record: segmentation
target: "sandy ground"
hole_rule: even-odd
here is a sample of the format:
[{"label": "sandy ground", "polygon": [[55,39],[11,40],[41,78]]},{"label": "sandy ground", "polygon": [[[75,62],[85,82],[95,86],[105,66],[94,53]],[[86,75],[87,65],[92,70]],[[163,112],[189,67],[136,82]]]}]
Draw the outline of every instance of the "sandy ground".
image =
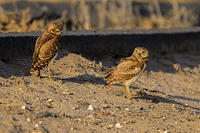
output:
[{"label": "sandy ground", "polygon": [[[120,58],[112,57],[90,58],[71,53],[65,50],[61,50],[58,57],[52,64],[53,81],[48,81],[46,70],[42,71],[43,78],[40,79],[34,76],[27,75],[31,62],[31,57],[21,58],[4,62],[0,60],[0,132],[9,133],[33,132],[36,133],[42,132],[46,133],[51,132],[57,132],[61,133],[72,132],[136,132],[155,133],[190,132],[194,133],[200,132],[200,53],[169,53],[166,55],[152,56],[148,64],[147,69],[140,79],[131,86],[131,91],[137,91],[138,95],[132,96],[133,100],[128,100],[120,97],[122,94],[122,89],[120,84],[112,85],[109,90],[103,88],[105,82],[103,78],[109,67],[116,65]],[[172,65],[176,63],[182,65],[182,70],[176,72]]]}]

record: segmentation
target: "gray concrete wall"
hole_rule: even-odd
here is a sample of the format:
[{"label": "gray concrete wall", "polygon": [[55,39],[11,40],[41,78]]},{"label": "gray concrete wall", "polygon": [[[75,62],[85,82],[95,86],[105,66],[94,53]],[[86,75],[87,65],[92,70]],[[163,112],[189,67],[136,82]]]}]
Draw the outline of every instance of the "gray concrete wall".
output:
[{"label": "gray concrete wall", "polygon": [[[163,54],[168,52],[172,52],[199,51],[200,53],[200,28],[194,27],[195,28],[173,29],[147,30],[118,31],[76,31],[64,32],[61,38],[61,48],[65,49],[78,54],[94,56],[105,55],[110,54],[120,56],[126,56],[131,54],[133,50],[136,46],[142,46],[146,47],[150,50],[151,54]],[[0,33],[0,58],[13,58],[21,56],[32,56],[36,39],[41,33],[31,32],[33,33]]]}]

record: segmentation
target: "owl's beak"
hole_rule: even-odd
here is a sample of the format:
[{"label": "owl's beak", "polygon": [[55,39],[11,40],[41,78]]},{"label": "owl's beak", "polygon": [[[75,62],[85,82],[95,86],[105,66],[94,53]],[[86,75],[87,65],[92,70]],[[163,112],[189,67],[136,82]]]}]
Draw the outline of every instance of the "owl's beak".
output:
[{"label": "owl's beak", "polygon": [[56,34],[58,35],[62,34],[63,31],[60,31]]}]

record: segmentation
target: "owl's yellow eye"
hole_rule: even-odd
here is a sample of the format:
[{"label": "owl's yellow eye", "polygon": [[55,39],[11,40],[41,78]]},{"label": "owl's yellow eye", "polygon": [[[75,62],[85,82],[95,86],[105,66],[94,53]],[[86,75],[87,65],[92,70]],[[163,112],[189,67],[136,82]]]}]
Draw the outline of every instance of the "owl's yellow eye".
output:
[{"label": "owl's yellow eye", "polygon": [[59,29],[55,29],[54,31],[55,33],[59,33],[61,31]]},{"label": "owl's yellow eye", "polygon": [[139,52],[136,48],[135,51],[135,53],[138,53]]},{"label": "owl's yellow eye", "polygon": [[146,51],[142,51],[142,55],[146,55],[148,53]]},{"label": "owl's yellow eye", "polygon": [[52,33],[57,35],[61,33],[61,32],[63,32],[58,29],[52,29],[51,32]]}]

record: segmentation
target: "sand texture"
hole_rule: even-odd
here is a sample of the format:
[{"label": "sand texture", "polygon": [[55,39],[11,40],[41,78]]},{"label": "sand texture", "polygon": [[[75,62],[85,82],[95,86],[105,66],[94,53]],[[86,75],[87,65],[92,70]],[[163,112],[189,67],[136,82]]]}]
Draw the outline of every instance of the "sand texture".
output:
[{"label": "sand texture", "polygon": [[131,85],[130,89],[132,93],[137,91],[137,95],[132,95],[132,100],[121,98],[122,94],[122,89],[121,84],[112,85],[108,90],[103,88],[105,83],[104,76],[109,68],[117,64],[119,57],[107,56],[109,57],[84,57],[80,55],[71,53],[65,50],[60,50],[57,58],[52,62],[51,69],[52,77],[54,81],[49,81],[46,68],[41,72],[42,78],[40,79],[34,76],[30,76],[28,73],[31,63],[31,57],[16,58],[12,60],[0,61],[0,132],[9,133],[21,133],[25,132],[42,133],[47,133],[86,132],[90,133],[107,132],[122,132],[126,133],[133,132],[157,133],[190,132],[195,133],[200,132],[200,53],[170,53],[163,55],[151,56],[149,63],[145,72],[138,81]]}]

